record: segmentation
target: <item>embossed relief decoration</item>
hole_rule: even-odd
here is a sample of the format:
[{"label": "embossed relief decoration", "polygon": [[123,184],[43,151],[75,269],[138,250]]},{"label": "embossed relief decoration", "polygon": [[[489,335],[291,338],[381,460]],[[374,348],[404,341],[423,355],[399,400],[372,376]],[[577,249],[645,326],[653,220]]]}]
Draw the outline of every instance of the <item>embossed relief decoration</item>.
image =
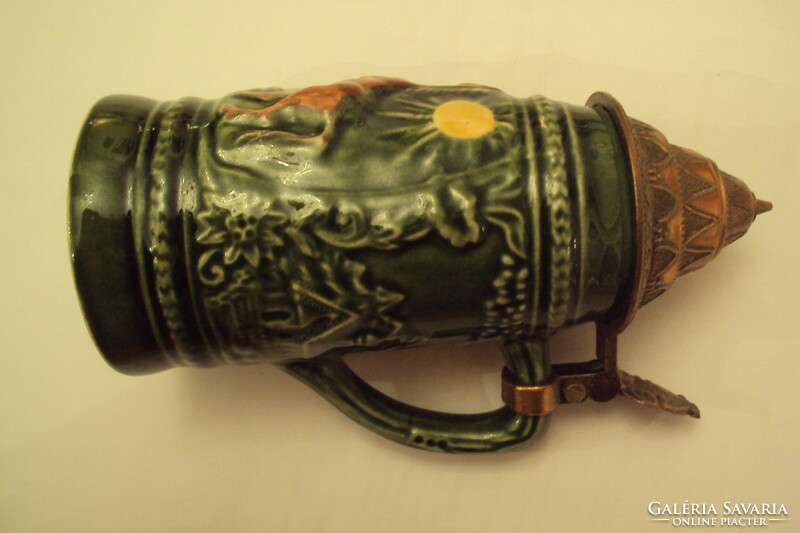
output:
[{"label": "embossed relief decoration", "polygon": [[629,374],[620,370],[618,374],[622,394],[648,407],[665,410],[674,414],[686,415],[696,418],[700,418],[700,411],[696,404],[688,400],[682,395],[676,394],[648,380],[643,379],[638,376]]},{"label": "embossed relief decoration", "polygon": [[296,344],[313,344],[325,341],[336,334],[350,338],[353,344],[370,344],[395,334],[401,325],[386,312],[403,299],[401,295],[378,286],[368,287],[363,282],[364,266],[346,258],[342,252],[324,244],[292,224],[293,207],[276,200],[266,209],[252,205],[245,211],[239,206],[222,207],[218,198],[206,197],[211,209],[198,216],[198,241],[205,249],[199,260],[198,271],[205,293],[205,303],[214,324],[222,325],[217,331],[226,345],[235,348],[239,357],[263,358],[258,350],[264,342],[269,342],[273,354],[283,347],[290,352],[296,350]]},{"label": "embossed relief decoration", "polygon": [[643,304],[652,300],[668,289],[677,277],[700,268],[709,262],[719,251],[726,228],[723,219],[725,204],[721,197],[725,194],[719,170],[711,161],[698,153],[670,144],[661,133],[648,125],[635,120],[631,121],[639,155],[639,165],[647,180],[649,199],[653,213],[652,226],[652,264],[649,274]]},{"label": "embossed relief decoration", "polygon": [[420,88],[402,80],[364,78],[329,86],[313,87],[292,94],[276,89],[240,92],[219,101],[217,121],[204,132],[198,168],[203,189],[197,236],[203,247],[198,268],[210,321],[225,344],[239,351],[237,357],[258,357],[257,348],[268,341],[271,352],[284,339],[286,350],[296,350],[298,341],[307,347],[303,356],[318,355],[331,347],[413,341],[400,333],[402,324],[393,312],[404,297],[401,288],[382,287],[358,260],[358,249],[392,250],[432,234],[459,248],[479,242],[490,224],[501,230],[513,257],[526,258],[523,185],[515,168],[515,101],[496,89],[472,86]]}]

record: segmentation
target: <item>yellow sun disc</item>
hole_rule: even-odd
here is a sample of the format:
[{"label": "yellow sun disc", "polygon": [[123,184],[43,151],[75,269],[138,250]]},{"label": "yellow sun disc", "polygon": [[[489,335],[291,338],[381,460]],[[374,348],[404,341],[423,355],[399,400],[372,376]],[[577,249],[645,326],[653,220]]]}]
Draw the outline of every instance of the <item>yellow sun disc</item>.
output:
[{"label": "yellow sun disc", "polygon": [[492,110],[482,105],[473,102],[462,100],[453,100],[440,105],[436,108],[433,114],[433,122],[441,132],[454,137],[465,138],[478,138],[493,130],[496,124]]}]

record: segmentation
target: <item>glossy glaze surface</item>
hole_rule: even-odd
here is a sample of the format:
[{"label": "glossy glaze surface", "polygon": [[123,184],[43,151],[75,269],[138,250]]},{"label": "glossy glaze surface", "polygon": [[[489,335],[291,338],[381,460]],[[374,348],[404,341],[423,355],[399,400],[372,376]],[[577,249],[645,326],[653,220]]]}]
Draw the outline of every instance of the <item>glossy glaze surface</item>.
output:
[{"label": "glossy glaze surface", "polygon": [[72,183],[72,243],[79,288],[94,333],[111,362],[132,372],[153,368],[147,362],[141,369],[110,340],[127,335],[142,340],[128,352],[168,366],[308,358],[337,352],[416,344],[438,339],[469,340],[491,337],[527,336],[610,315],[630,269],[630,180],[615,134],[603,113],[540,98],[514,99],[491,87],[422,87],[398,80],[366,79],[291,92],[276,89],[240,92],[216,101],[181,100],[165,104],[129,97],[113,97],[100,102],[91,113],[78,146]]},{"label": "glossy glaze surface", "polygon": [[415,409],[380,394],[347,369],[340,356],[357,351],[496,338],[504,343],[508,367],[516,384],[552,382],[546,340],[553,331],[585,321],[612,321],[624,308],[632,265],[633,203],[629,165],[613,119],[604,109],[567,105],[540,97],[518,99],[486,86],[426,87],[395,79],[363,78],[299,91],[268,89],[237,92],[214,102],[190,98],[163,103],[125,95],[103,99],[91,112],[78,143],[71,183],[71,239],[76,281],[89,326],[102,353],[115,369],[134,375],[172,367],[272,361],[309,384],[354,419],[389,438],[414,446],[445,451],[490,451],[524,444],[541,429],[544,417],[504,409],[478,415],[453,415]]}]

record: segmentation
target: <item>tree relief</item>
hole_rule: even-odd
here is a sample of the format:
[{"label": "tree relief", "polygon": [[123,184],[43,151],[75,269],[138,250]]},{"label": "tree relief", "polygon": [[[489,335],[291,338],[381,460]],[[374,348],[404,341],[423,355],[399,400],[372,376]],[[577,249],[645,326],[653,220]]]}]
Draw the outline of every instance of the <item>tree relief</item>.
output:
[{"label": "tree relief", "polygon": [[[507,201],[525,190],[516,168],[518,102],[496,89],[481,86],[419,87],[398,79],[364,78],[324,87],[314,87],[291,94],[275,89],[241,92],[222,99],[208,155],[218,174],[228,174],[232,168],[247,175],[245,188],[259,190],[266,196],[279,196],[303,205],[303,215],[324,209],[330,216],[318,218],[319,235],[336,246],[392,248],[435,231],[457,247],[478,241],[485,222],[501,226],[514,252],[522,255],[520,224],[524,208]],[[239,184],[212,179],[215,189],[237,190]]]},{"label": "tree relief", "polygon": [[267,341],[271,349],[285,341],[286,350],[296,350],[298,343],[314,347],[311,356],[342,343],[369,345],[397,337],[402,323],[390,316],[394,307],[403,300],[402,289],[388,290],[375,281],[357,259],[359,249],[392,250],[434,234],[457,249],[480,243],[490,224],[500,229],[515,263],[526,261],[526,182],[519,171],[518,102],[496,89],[476,86],[418,87],[404,81],[368,78],[291,93],[277,89],[239,92],[219,101],[215,121],[204,131],[198,166],[202,189],[197,239],[203,247],[198,266],[212,323],[224,324],[218,331],[238,335],[222,342],[248,353]]}]

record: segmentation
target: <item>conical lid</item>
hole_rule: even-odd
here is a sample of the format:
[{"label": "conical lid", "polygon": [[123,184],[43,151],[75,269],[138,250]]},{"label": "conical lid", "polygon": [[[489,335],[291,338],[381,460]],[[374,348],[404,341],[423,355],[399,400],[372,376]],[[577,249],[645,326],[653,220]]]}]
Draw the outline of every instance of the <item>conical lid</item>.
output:
[{"label": "conical lid", "polygon": [[616,327],[619,332],[627,326],[637,309],[664,293],[678,277],[701,268],[717,256],[722,249],[746,233],[757,214],[771,210],[771,204],[757,199],[742,181],[720,170],[712,160],[692,150],[670,144],[662,133],[648,124],[629,118],[616,100],[604,93],[595,93],[586,104],[609,112],[615,121],[625,145],[634,181],[635,205],[635,268],[627,312]]}]

